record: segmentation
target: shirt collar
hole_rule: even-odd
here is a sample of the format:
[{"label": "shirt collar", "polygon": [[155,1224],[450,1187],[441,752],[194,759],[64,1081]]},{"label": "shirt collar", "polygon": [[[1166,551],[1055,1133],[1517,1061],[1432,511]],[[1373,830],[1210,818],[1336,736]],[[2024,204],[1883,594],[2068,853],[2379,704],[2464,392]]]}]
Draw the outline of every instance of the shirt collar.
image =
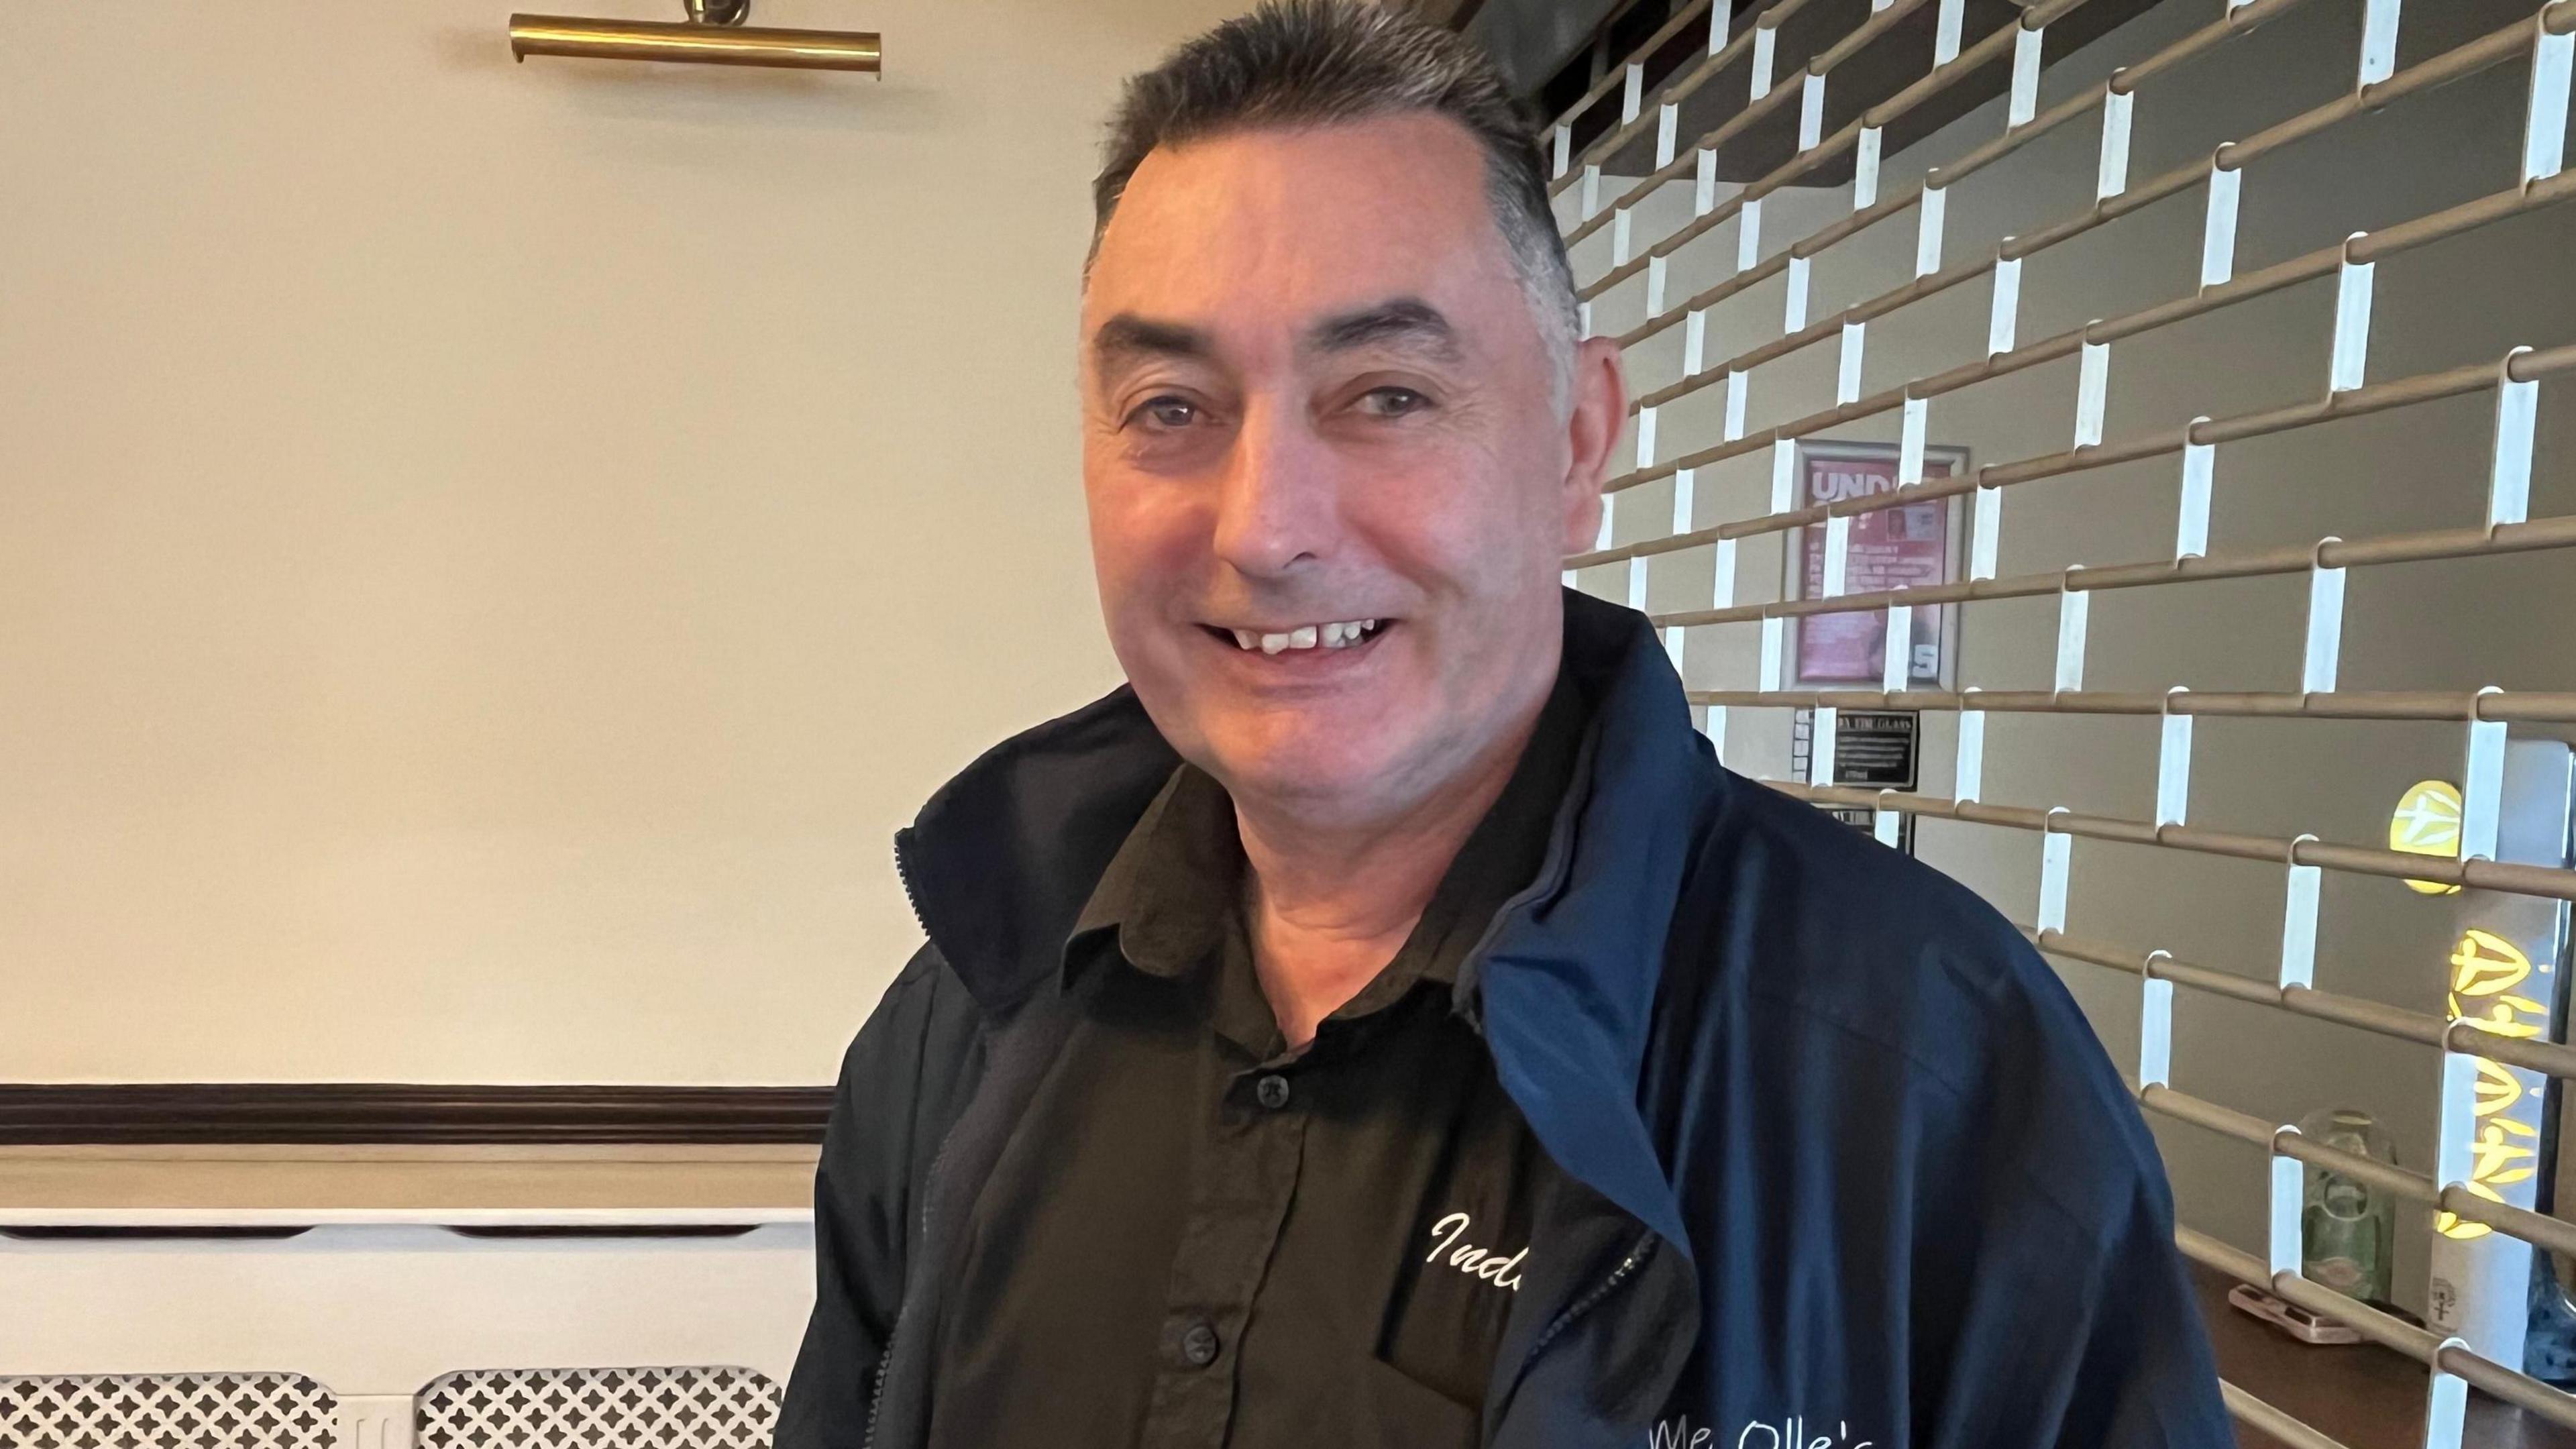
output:
[{"label": "shirt collar", "polygon": [[[1186,761],[1173,770],[1111,860],[1078,918],[1068,946],[1102,931],[1115,931],[1120,951],[1138,970],[1177,979],[1207,960],[1221,943],[1240,888],[1243,860],[1230,797],[1212,777]],[[1069,977],[1084,953],[1068,949],[1063,969]]]},{"label": "shirt collar", "polygon": [[1533,880],[1544,857],[1554,819],[1569,787],[1588,721],[1582,694],[1562,669],[1506,787],[1460,849],[1396,958],[1335,1015],[1360,1015],[1391,1003],[1425,980],[1454,988],[1467,958],[1502,904]]},{"label": "shirt collar", "polygon": [[[1114,930],[1119,951],[1135,968],[1166,979],[1183,977],[1213,959],[1238,925],[1244,863],[1232,802],[1218,781],[1184,762],[1173,771],[1120,846],[1078,918],[1061,968],[1067,981],[1090,951],[1073,949],[1096,933]],[[1333,1016],[1363,1016],[1400,999],[1422,981],[1455,987],[1463,962],[1501,904],[1533,879],[1546,849],[1551,826],[1572,779],[1589,719],[1582,692],[1562,668],[1530,738],[1503,791],[1456,855],[1415,927],[1390,963]]]}]

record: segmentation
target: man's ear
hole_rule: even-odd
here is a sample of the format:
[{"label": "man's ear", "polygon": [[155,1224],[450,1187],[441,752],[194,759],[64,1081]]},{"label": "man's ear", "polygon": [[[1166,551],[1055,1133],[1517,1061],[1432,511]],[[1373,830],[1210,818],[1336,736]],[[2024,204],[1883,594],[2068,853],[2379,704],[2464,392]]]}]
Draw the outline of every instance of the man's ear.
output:
[{"label": "man's ear", "polygon": [[1567,423],[1569,462],[1561,493],[1562,549],[1568,555],[1590,551],[1596,543],[1604,502],[1602,488],[1627,421],[1627,393],[1618,343],[1604,337],[1577,342],[1572,372]]}]

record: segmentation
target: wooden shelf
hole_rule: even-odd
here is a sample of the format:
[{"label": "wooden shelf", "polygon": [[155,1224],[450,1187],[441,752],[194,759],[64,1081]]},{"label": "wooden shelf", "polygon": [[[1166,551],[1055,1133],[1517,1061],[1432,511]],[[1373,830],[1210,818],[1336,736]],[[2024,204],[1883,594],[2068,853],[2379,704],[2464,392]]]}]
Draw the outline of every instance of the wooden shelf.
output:
[{"label": "wooden shelf", "polygon": [[[2235,1280],[2194,1263],[2195,1284],[2222,1378],[2353,1449],[2411,1449],[2420,1444],[2430,1370],[2410,1358],[2373,1344],[2322,1346],[2305,1344],[2227,1304],[2226,1293]],[[2576,1434],[2471,1389],[2464,1444],[2477,1449],[2576,1449]],[[2275,1449],[2277,1440],[2239,1425],[2237,1442],[2246,1449]]]}]

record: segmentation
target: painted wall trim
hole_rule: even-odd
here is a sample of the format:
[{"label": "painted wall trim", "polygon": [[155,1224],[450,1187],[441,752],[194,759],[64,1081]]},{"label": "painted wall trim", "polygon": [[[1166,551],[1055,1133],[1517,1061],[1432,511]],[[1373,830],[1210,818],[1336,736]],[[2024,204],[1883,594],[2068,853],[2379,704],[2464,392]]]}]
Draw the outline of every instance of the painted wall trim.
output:
[{"label": "painted wall trim", "polygon": [[819,1144],[833,1094],[829,1086],[743,1087],[718,1086],[269,1083],[0,1084],[0,1146],[199,1144]]}]

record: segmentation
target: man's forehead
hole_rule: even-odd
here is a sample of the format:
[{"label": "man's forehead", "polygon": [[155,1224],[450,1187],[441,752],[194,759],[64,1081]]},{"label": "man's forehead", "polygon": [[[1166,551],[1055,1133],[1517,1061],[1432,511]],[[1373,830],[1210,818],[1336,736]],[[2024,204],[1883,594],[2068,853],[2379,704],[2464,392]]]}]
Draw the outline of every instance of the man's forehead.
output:
[{"label": "man's forehead", "polygon": [[1430,115],[1398,115],[1318,127],[1233,132],[1152,153],[1140,164],[1103,236],[1085,293],[1085,332],[1118,315],[1137,315],[1207,327],[1258,322],[1299,331],[1398,297],[1418,297],[1465,324],[1480,307],[1516,297],[1517,282],[1485,196],[1483,152],[1457,123]]},{"label": "man's forehead", "polygon": [[[1418,297],[1402,296],[1321,316],[1296,329],[1288,341],[1297,351],[1322,357],[1376,349],[1395,349],[1440,362],[1460,361],[1467,353],[1460,329],[1441,309]],[[1096,364],[1111,368],[1123,362],[1164,358],[1216,359],[1223,356],[1234,342],[1249,342],[1256,346],[1272,340],[1258,336],[1229,338],[1219,329],[1122,310],[1098,322],[1091,334],[1089,353]]]}]

